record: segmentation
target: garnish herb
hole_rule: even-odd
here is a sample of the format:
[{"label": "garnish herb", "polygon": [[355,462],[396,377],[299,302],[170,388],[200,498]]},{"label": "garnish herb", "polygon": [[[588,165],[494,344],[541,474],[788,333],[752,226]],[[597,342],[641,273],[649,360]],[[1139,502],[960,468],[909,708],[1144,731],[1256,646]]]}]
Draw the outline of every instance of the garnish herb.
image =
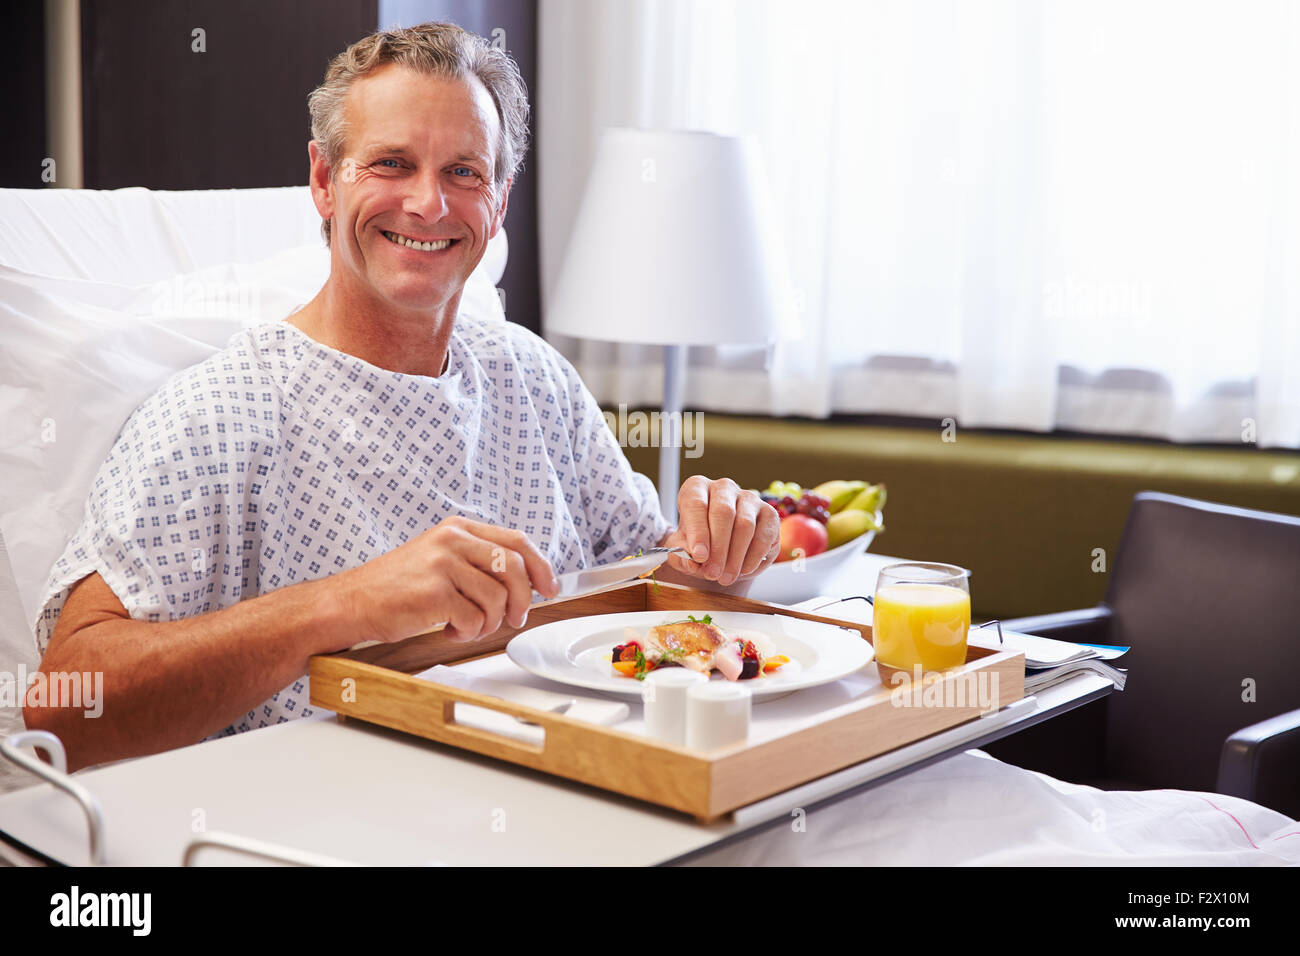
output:
[{"label": "garnish herb", "polygon": [[684,623],[694,623],[708,625],[712,625],[712,620],[711,615],[706,613],[700,619],[696,619],[693,615],[688,615],[687,620],[672,622],[677,624]]},{"label": "garnish herb", "polygon": [[[654,576],[657,569],[653,569],[648,573],[656,594],[659,592],[659,586]],[[642,548],[639,547],[635,555],[625,557],[623,560],[629,560],[643,556],[644,552]],[[640,576],[645,578],[645,575]]]}]

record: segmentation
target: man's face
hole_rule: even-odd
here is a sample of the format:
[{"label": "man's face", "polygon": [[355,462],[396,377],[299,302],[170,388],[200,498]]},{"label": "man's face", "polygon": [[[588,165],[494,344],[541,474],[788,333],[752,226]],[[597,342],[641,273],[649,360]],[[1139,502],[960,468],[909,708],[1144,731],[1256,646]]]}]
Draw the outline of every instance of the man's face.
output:
[{"label": "man's face", "polygon": [[[311,150],[313,193],[322,216],[331,218],[332,269],[352,294],[405,309],[436,309],[460,291],[504,219],[508,183],[498,202],[491,185],[500,125],[491,96],[477,79],[459,80],[427,75],[391,64],[353,83],[346,103],[347,137],[342,159],[331,178],[313,142]],[[428,248],[409,246],[407,240],[433,244]]]}]

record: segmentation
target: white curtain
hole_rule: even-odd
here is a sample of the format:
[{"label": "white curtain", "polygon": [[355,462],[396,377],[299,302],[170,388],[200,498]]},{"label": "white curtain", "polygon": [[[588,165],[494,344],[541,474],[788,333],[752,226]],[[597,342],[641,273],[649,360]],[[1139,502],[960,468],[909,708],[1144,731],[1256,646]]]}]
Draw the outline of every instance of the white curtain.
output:
[{"label": "white curtain", "polygon": [[[762,147],[795,283],[804,336],[766,349],[692,349],[686,404],[712,410],[823,417],[835,412],[954,417],[961,425],[1130,434],[1189,441],[1254,442],[1262,446],[1300,447],[1300,245],[1300,166],[1300,20],[1291,2],[1038,2],[936,0],[784,3],[773,0],[541,0],[537,165],[541,184],[543,302],[558,273],[599,130],[605,125],[686,128],[755,135]],[[661,350],[555,338],[599,397],[608,403],[657,404],[661,394]]]}]

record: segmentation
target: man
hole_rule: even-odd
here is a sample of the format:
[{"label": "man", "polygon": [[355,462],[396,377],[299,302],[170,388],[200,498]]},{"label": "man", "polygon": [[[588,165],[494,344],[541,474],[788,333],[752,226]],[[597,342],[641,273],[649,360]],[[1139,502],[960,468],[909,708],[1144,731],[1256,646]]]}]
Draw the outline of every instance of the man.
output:
[{"label": "man", "polygon": [[509,190],[526,148],[527,99],[516,67],[505,54],[451,25],[429,24],[365,38],[337,57],[311,99],[310,185],[330,249],[331,275],[319,294],[291,317],[238,334],[224,351],[170,379],[131,416],[95,480],[82,525],[52,571],[36,635],[44,672],[103,672],[103,716],[91,720],[78,710],[27,706],[26,722],[61,736],[72,768],[157,751],[308,715],[307,658],[367,640],[398,641],[448,622],[445,640],[469,642],[525,621],[532,593],[556,594],[555,573],[612,561],[655,544],[687,548],[659,573],[660,580],[741,590],[776,558],[779,533],[776,512],[729,480],[688,479],[678,493],[680,527],[668,528],[648,479],[633,473],[588,391],[556,350],[519,327],[463,313],[463,287],[505,217]]}]

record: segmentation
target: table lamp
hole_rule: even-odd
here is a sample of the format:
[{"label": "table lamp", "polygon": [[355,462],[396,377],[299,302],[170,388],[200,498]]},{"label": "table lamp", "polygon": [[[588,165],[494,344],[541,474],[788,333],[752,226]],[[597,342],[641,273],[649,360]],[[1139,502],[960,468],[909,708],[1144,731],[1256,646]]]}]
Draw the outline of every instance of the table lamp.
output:
[{"label": "table lamp", "polygon": [[615,128],[602,133],[554,294],[546,314],[546,331],[579,338],[664,346],[664,374],[658,487],[663,514],[675,525],[686,351],[690,345],[762,344],[798,333],[784,252],[778,240],[760,155],[753,140],[704,132]]}]

